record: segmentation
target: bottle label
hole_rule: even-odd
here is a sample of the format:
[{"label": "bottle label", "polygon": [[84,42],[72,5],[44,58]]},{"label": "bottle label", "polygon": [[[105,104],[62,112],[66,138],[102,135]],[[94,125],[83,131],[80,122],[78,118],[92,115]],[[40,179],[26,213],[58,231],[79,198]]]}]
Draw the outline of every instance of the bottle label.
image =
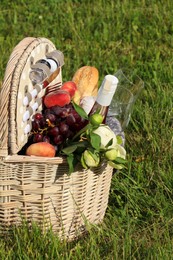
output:
[{"label": "bottle label", "polygon": [[46,60],[48,59],[42,59],[38,61],[37,60],[36,64],[40,64],[38,63],[45,64],[50,70],[51,67],[50,63]]},{"label": "bottle label", "polygon": [[44,59],[49,63],[50,67],[50,72],[53,73],[57,68],[57,63],[52,59]]},{"label": "bottle label", "polygon": [[93,96],[87,96],[85,97],[81,100],[80,105],[85,111],[88,115],[91,110],[95,102],[95,99],[97,99]]}]

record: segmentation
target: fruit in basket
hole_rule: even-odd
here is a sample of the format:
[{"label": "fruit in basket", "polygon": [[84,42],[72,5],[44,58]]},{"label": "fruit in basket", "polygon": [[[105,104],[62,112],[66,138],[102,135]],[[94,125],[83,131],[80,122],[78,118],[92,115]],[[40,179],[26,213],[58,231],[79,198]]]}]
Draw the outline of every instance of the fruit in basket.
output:
[{"label": "fruit in basket", "polygon": [[81,95],[81,99],[82,98],[86,96],[97,96],[98,88],[99,73],[97,69],[98,68],[96,68],[92,66],[83,66],[76,71],[72,79],[72,81],[76,83],[77,88],[79,91]]},{"label": "fruit in basket", "polygon": [[42,114],[37,112],[34,116],[35,121],[36,120],[39,120],[43,118],[43,115]]},{"label": "fruit in basket", "polygon": [[43,140],[43,135],[40,133],[36,133],[33,138],[33,142],[36,143],[44,141]]},{"label": "fruit in basket", "polygon": [[55,147],[49,143],[47,142],[37,142],[39,143],[34,143],[29,146],[26,151],[26,155],[33,156],[50,157],[54,157],[56,153]]},{"label": "fruit in basket", "polygon": [[94,126],[99,126],[103,121],[104,117],[100,114],[94,113],[96,114],[91,115],[89,119],[91,124]]},{"label": "fruit in basket", "polygon": [[37,151],[36,149],[31,147],[31,151],[34,155],[35,151],[37,152],[38,148],[40,149],[42,148],[42,144],[40,143],[44,142],[51,144],[57,150],[61,149],[65,142],[70,139],[87,124],[88,121],[81,117],[76,111],[73,104],[71,102],[63,107],[59,106],[53,106],[49,108],[43,109],[42,114],[37,113],[33,116],[32,121],[32,132],[31,130],[32,135],[30,137],[30,141],[32,144],[35,143],[39,143],[36,147]]},{"label": "fruit in basket", "polygon": [[47,94],[44,98],[44,105],[48,108],[55,106],[59,106],[62,107],[70,103],[71,99],[71,97],[69,93],[70,92],[68,92],[64,90],[59,89],[55,92]]},{"label": "fruit in basket", "polygon": [[77,89],[77,88],[76,84],[72,81],[67,81],[62,85],[61,90],[63,90],[67,91],[70,95],[72,97],[73,97]]},{"label": "fruit in basket", "polygon": [[59,135],[59,127],[58,126],[55,126],[51,127],[48,131],[49,136],[54,136],[54,137],[58,135]]}]

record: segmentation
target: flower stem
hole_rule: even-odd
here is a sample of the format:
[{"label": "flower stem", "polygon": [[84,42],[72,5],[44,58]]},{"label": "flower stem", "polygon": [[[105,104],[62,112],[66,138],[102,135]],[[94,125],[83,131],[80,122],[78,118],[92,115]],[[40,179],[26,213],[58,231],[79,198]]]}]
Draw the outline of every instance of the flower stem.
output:
[{"label": "flower stem", "polygon": [[87,131],[89,128],[90,130],[92,126],[89,124],[88,124],[84,127],[77,133],[76,134],[72,139],[73,142],[78,136],[79,136],[83,133]]}]

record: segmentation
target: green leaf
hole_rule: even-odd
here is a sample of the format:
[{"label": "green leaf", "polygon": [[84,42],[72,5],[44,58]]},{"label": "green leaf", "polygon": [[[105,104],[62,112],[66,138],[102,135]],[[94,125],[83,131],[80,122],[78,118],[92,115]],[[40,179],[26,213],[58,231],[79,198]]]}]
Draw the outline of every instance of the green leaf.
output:
[{"label": "green leaf", "polygon": [[88,119],[88,116],[84,109],[73,101],[72,102],[73,106],[76,111],[82,118],[87,119]]},{"label": "green leaf", "polygon": [[73,172],[74,170],[74,155],[72,154],[70,154],[67,156],[67,160],[69,168],[69,174]]},{"label": "green leaf", "polygon": [[117,157],[115,161],[113,161],[120,164],[124,164],[127,163],[127,160],[124,159],[120,157]]},{"label": "green leaf", "polygon": [[108,161],[108,164],[111,166],[115,169],[120,170],[127,167],[125,167],[125,163],[126,163],[128,162],[124,159],[120,157],[118,157],[113,161]]},{"label": "green leaf", "polygon": [[84,146],[78,146],[75,152],[76,157],[77,155],[81,155],[84,151],[86,148],[87,147],[88,147],[89,144],[89,142],[87,146]]},{"label": "green leaf", "polygon": [[61,152],[67,155],[68,155],[78,150],[78,148],[80,148],[85,149],[83,148],[88,147],[88,141],[84,140],[85,141],[74,142],[70,145],[62,149]]},{"label": "green leaf", "polygon": [[96,151],[90,151],[91,154],[95,161],[98,162],[100,161],[100,157],[98,152]]},{"label": "green leaf", "polygon": [[100,150],[101,141],[101,137],[99,135],[92,132],[90,134],[90,141],[93,148],[97,150]]},{"label": "green leaf", "polygon": [[81,164],[85,169],[89,169],[88,168],[85,162],[84,157],[84,152],[81,157]]},{"label": "green leaf", "polygon": [[83,141],[76,142],[75,145],[78,147],[83,147],[81,148],[85,147],[88,147],[89,144],[87,140],[83,140]]},{"label": "green leaf", "polygon": [[125,168],[123,164],[117,164],[111,161],[108,161],[108,164],[115,169],[120,170],[124,168]]},{"label": "green leaf", "polygon": [[62,149],[62,152],[67,155],[71,154],[77,149],[77,145],[73,145],[66,147]]},{"label": "green leaf", "polygon": [[106,144],[105,148],[106,148],[112,145],[113,143],[113,139],[114,138],[110,139],[108,143]]}]

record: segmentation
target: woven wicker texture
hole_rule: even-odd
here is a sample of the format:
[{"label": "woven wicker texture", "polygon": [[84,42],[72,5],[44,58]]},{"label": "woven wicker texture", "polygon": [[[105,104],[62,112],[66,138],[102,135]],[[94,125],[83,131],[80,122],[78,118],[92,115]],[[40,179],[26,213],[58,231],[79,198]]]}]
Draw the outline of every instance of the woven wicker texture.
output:
[{"label": "woven wicker texture", "polygon": [[[30,57],[33,57],[33,51],[38,49],[37,47],[42,45],[45,47],[40,49],[44,56],[46,46],[50,46],[49,50],[56,47],[48,40],[43,38],[26,38],[16,46],[8,62],[2,88],[0,95],[0,232],[5,232],[12,225],[16,225],[21,224],[23,217],[29,224],[33,221],[37,222],[44,230],[52,226],[53,230],[62,238],[73,239],[84,233],[87,220],[88,221],[95,224],[101,222],[104,217],[108,202],[112,173],[112,168],[105,163],[94,170],[84,170],[79,167],[69,177],[68,172],[68,165],[65,159],[60,157],[48,158],[17,155],[19,149],[27,140],[27,136],[19,142],[17,136],[21,137],[21,133],[17,128],[22,128],[20,119],[25,110],[21,108],[20,96],[22,92],[21,86],[29,86],[26,72],[29,63]],[[27,92],[32,91],[31,87],[27,87]],[[32,119],[30,117],[26,124]]]},{"label": "woven wicker texture", "polygon": [[104,165],[93,172],[79,169],[69,176],[67,175],[68,167],[66,163],[55,165],[43,163],[20,163],[0,163],[0,220],[2,231],[5,232],[6,228],[13,224],[20,224],[23,218],[27,218],[28,223],[35,220],[44,230],[52,226],[53,231],[57,232],[60,237],[68,239],[73,239],[83,232],[85,232],[85,222],[88,221],[95,224],[103,220],[107,206],[108,201],[108,197],[112,174],[112,168]]}]

